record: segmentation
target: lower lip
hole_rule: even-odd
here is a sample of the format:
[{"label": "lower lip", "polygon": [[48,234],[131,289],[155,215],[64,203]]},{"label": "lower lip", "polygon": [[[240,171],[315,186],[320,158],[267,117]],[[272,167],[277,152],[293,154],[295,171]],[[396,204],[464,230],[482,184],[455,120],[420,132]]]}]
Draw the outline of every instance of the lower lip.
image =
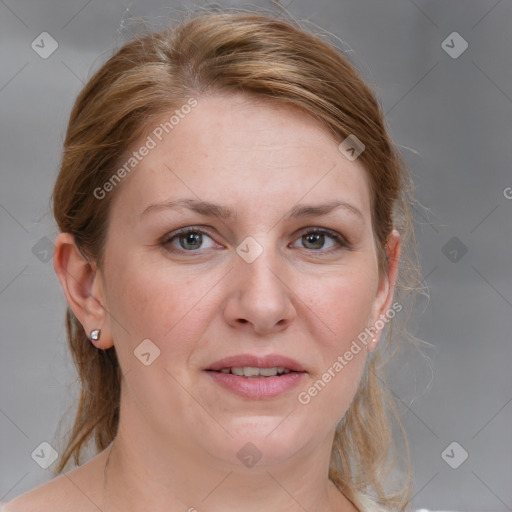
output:
[{"label": "lower lip", "polygon": [[213,371],[206,372],[221,386],[243,397],[253,399],[261,399],[272,398],[277,396],[296,387],[305,375],[305,372],[291,372],[280,376],[270,377],[255,377],[251,378],[239,376],[232,374]]}]

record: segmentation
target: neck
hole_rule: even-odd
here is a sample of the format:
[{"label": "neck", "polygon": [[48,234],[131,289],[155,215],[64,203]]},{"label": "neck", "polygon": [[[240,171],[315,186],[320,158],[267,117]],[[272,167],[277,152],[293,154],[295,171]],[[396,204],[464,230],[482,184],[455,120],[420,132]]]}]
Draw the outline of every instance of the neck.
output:
[{"label": "neck", "polygon": [[[119,434],[110,446],[104,470],[103,512],[133,512],[147,509],[171,512],[236,512],[243,508],[245,512],[255,512],[263,509],[269,512],[303,512],[309,510],[328,512],[358,512],[318,468],[306,470],[295,462],[286,467],[261,469],[257,472],[252,471],[254,467],[245,472],[225,471],[214,466],[210,467],[190,459],[187,468],[177,468],[168,462],[167,470],[160,469],[162,460],[173,461],[175,457],[162,457],[162,451],[157,451],[142,461]],[[185,477],[190,475],[194,475],[193,479]]]}]

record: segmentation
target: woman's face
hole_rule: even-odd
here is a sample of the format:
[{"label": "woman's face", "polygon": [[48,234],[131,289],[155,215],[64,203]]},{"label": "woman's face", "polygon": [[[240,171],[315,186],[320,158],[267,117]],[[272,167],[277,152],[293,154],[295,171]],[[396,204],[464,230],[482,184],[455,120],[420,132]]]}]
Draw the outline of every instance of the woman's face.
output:
[{"label": "woman's face", "polygon": [[[143,426],[144,434],[190,454],[206,454],[219,460],[240,465],[254,454],[261,466],[300,456],[321,445],[330,447],[335,426],[354,398],[370,347],[358,340],[358,335],[382,314],[389,295],[389,280],[379,278],[370,211],[370,199],[366,173],[360,161],[346,159],[335,142],[315,119],[288,107],[257,104],[245,95],[198,97],[198,104],[161,140],[149,133],[156,144],[119,185],[111,208],[100,294],[107,313],[101,336],[112,336],[124,376],[122,391],[122,424]],[[242,368],[266,367],[271,375],[274,367],[301,370],[281,376],[238,376]],[[337,201],[342,205],[319,213],[304,207],[323,207]],[[135,151],[148,141],[147,134],[133,147]],[[326,230],[308,235],[307,230]],[[217,216],[230,211],[232,216]],[[190,233],[179,234],[186,227]],[[343,357],[350,350],[352,358]]]}]

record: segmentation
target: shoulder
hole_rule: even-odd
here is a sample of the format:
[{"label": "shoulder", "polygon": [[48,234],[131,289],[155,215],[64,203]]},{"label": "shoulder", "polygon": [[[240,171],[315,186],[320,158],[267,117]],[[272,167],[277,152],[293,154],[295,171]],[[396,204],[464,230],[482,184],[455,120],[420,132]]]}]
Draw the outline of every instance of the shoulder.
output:
[{"label": "shoulder", "polygon": [[[49,511],[59,512],[69,510],[70,498],[72,495],[76,499],[76,492],[73,492],[73,483],[64,475],[62,475],[46,483],[40,485],[16,497],[10,501],[2,503],[0,508],[0,512],[51,512]],[[81,510],[80,507],[75,510]]]},{"label": "shoulder", "polygon": [[100,454],[87,463],[59,476],[24,493],[7,502],[0,502],[0,512],[67,512],[71,509],[75,512],[87,512],[92,511],[97,512],[100,505],[103,474],[101,468],[103,454]]},{"label": "shoulder", "polygon": [[55,483],[58,478],[47,483],[38,486],[16,497],[10,501],[0,503],[0,512],[42,512],[47,510],[51,507],[58,512],[59,508],[55,506],[55,501],[58,501],[57,496],[62,493],[59,490],[59,486]]}]

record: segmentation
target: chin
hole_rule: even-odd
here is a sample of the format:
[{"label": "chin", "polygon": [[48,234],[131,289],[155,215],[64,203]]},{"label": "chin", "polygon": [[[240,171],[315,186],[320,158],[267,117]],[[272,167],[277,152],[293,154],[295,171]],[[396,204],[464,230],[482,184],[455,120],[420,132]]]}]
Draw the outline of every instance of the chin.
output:
[{"label": "chin", "polygon": [[212,447],[216,446],[213,455],[220,458],[230,466],[235,465],[238,469],[241,465],[251,468],[256,465],[260,467],[277,465],[286,462],[309,443],[314,434],[309,432],[310,428],[296,422],[293,427],[284,419],[287,416],[273,417],[268,416],[255,418],[241,418],[230,424],[221,422],[232,437],[226,435],[216,441],[212,439],[207,450],[211,452]]}]

